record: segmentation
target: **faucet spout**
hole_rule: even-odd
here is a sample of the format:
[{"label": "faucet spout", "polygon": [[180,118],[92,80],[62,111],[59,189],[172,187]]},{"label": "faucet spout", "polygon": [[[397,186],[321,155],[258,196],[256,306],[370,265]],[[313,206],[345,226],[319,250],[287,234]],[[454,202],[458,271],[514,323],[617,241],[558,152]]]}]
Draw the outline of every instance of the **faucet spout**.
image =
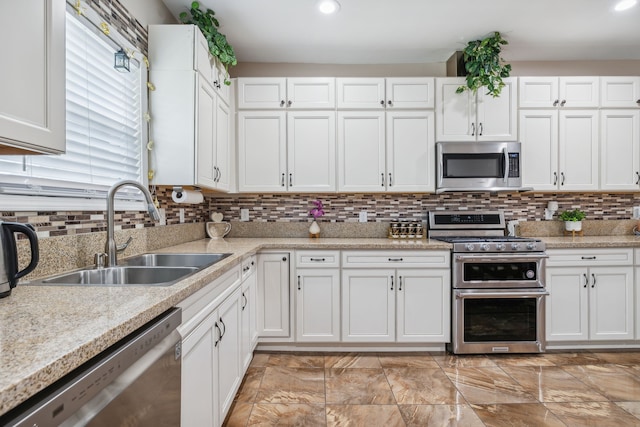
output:
[{"label": "faucet spout", "polygon": [[116,243],[114,233],[115,222],[114,217],[114,198],[117,191],[123,187],[130,186],[137,188],[142,192],[146,200],[148,213],[155,222],[160,221],[160,216],[158,211],[156,208],[148,188],[135,181],[129,180],[123,180],[118,182],[117,182],[108,190],[107,197],[107,238],[105,246],[105,251],[107,255],[107,265],[110,267],[117,265],[117,258],[118,246]]}]

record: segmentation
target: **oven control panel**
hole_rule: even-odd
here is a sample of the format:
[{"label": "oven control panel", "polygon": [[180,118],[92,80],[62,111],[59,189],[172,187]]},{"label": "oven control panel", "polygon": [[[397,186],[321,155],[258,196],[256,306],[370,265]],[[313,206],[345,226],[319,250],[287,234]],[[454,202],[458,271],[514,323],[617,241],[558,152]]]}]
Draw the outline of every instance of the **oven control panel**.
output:
[{"label": "oven control panel", "polygon": [[545,246],[543,241],[526,239],[518,241],[509,240],[501,241],[484,241],[480,238],[463,242],[459,241],[455,239],[441,239],[453,243],[453,252],[480,253],[518,253],[541,252],[545,251]]}]

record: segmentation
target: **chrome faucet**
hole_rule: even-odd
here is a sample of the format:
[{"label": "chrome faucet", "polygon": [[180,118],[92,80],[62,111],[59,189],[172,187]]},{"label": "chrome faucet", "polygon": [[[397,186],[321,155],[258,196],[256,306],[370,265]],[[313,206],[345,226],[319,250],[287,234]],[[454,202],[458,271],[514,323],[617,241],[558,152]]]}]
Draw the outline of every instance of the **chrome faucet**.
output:
[{"label": "chrome faucet", "polygon": [[117,252],[125,249],[131,241],[131,236],[125,244],[118,246],[115,241],[114,230],[114,197],[116,192],[121,188],[125,186],[132,186],[138,189],[144,194],[147,204],[147,208],[150,216],[156,222],[160,220],[160,215],[156,208],[148,188],[135,181],[129,180],[124,180],[115,183],[108,191],[107,198],[107,238],[105,247],[105,251],[107,255],[107,265],[110,267],[117,265]]}]

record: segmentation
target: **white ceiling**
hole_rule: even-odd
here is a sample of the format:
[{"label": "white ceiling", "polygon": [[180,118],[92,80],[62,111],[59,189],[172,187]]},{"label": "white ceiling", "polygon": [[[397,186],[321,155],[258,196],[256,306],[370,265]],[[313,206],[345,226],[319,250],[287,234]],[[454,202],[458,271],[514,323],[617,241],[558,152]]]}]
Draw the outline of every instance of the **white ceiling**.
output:
[{"label": "white ceiling", "polygon": [[[335,15],[323,15],[317,11],[314,0],[201,0],[201,9],[212,8],[221,24],[220,28],[234,48],[240,62],[326,63],[339,64],[429,63],[446,61],[454,51],[463,49],[467,41],[485,37],[495,31],[500,31],[510,44],[503,49],[503,56],[507,62],[553,60],[593,60],[640,59],[640,4],[625,12],[613,11],[616,0],[340,0],[341,10]],[[174,15],[187,10],[192,0],[163,0]]]}]

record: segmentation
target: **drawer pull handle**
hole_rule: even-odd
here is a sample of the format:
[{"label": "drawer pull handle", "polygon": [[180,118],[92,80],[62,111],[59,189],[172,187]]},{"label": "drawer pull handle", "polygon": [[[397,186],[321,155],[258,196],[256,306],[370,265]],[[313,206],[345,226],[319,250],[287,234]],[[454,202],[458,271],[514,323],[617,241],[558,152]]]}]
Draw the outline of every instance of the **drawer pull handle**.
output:
[{"label": "drawer pull handle", "polygon": [[581,259],[584,260],[596,260],[597,257],[595,256],[582,256]]},{"label": "drawer pull handle", "polygon": [[388,261],[391,262],[402,262],[403,260],[403,258],[388,258]]},{"label": "drawer pull handle", "polygon": [[324,258],[310,258],[310,261],[317,262],[323,262],[327,260]]}]

